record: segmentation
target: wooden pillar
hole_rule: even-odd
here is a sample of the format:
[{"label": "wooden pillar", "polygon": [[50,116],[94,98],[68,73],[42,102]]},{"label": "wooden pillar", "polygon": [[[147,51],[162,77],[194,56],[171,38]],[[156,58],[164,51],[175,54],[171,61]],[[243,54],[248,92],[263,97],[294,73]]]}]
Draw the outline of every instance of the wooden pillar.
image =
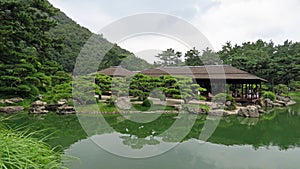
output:
[{"label": "wooden pillar", "polygon": [[262,85],[260,81],[260,83],[259,96],[260,99],[262,96]]},{"label": "wooden pillar", "polygon": [[253,84],[251,84],[250,87],[250,92],[251,90],[250,96],[251,102],[253,99]]},{"label": "wooden pillar", "polygon": [[244,84],[242,84],[241,94],[242,100],[244,97],[244,89],[243,91],[244,88]]}]

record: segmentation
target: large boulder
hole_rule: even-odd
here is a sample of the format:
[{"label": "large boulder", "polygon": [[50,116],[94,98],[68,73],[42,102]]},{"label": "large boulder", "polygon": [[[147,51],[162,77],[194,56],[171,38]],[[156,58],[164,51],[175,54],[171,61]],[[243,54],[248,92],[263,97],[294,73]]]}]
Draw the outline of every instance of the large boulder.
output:
[{"label": "large boulder", "polygon": [[1,112],[9,114],[12,114],[20,112],[24,110],[24,107],[22,106],[4,106],[6,107],[1,107],[0,109],[0,113]]},{"label": "large boulder", "polygon": [[254,118],[258,118],[259,116],[259,111],[257,107],[255,106],[249,106],[245,107],[240,108],[239,112],[238,110],[238,115],[240,116]]}]

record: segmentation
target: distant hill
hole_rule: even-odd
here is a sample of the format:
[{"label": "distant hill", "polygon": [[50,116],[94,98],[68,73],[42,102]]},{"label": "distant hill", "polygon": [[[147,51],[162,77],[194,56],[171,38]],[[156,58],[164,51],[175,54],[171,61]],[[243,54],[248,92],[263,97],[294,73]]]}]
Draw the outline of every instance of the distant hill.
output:
[{"label": "distant hill", "polygon": [[[50,36],[62,41],[63,45],[63,50],[59,52],[54,50],[51,55],[53,59],[62,65],[64,70],[68,72],[72,72],[78,55],[84,45],[89,39],[92,36],[96,37],[101,44],[99,45],[103,46],[112,45],[111,43],[102,37],[102,35],[97,35],[88,30],[88,29],[81,26],[74,21],[63,13],[62,11],[58,10],[58,11],[54,18],[58,22],[57,26],[49,31]],[[115,44],[113,48],[108,52],[99,65],[99,69],[103,69],[111,66],[115,66],[120,65],[125,58],[125,63],[122,63],[122,66],[131,70],[141,70],[146,68],[150,68],[152,65],[142,59],[138,58],[130,52],[122,48]],[[93,51],[100,54],[101,51]],[[130,64],[131,61],[134,61],[134,64]]]}]

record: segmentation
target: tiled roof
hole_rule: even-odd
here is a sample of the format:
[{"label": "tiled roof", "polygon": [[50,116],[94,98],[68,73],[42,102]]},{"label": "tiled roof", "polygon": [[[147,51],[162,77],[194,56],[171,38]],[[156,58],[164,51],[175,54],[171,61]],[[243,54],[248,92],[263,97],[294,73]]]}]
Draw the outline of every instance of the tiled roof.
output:
[{"label": "tiled roof", "polygon": [[156,77],[164,75],[181,76],[189,77],[199,79],[221,79],[242,80],[258,80],[267,82],[266,81],[266,80],[253,75],[241,70],[229,65],[207,65],[205,66],[193,66],[171,67],[160,67],[158,68],[145,70],[141,71],[141,73],[147,75]]},{"label": "tiled roof", "polygon": [[104,69],[98,72],[100,73],[108,76],[120,77],[131,76],[135,74],[133,72],[123,68],[120,66],[112,66],[112,67]]}]

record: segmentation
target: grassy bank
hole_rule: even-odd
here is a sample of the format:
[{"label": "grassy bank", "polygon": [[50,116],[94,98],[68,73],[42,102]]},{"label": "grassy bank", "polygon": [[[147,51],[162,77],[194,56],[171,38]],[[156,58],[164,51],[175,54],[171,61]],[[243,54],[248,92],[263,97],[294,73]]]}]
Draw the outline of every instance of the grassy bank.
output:
[{"label": "grassy bank", "polygon": [[[102,102],[101,102],[97,104],[99,105],[86,105],[77,107],[77,110],[83,112],[92,112],[96,110],[105,113],[116,113],[120,111],[122,109],[118,109],[116,106],[112,106]],[[141,104],[133,104],[133,106],[128,110],[124,110],[127,111],[155,111],[160,110],[171,111],[176,110],[173,106],[154,104],[149,108],[149,107],[144,106]]]},{"label": "grassy bank", "polygon": [[33,137],[34,133],[30,133],[25,131],[16,131],[4,126],[0,119],[0,168],[9,169],[19,169],[23,168],[38,169],[53,169],[64,168],[61,162],[62,158],[61,154],[53,149],[47,144],[42,141],[44,140],[39,140]]},{"label": "grassy bank", "polygon": [[289,95],[292,99],[293,100],[297,102],[298,104],[300,101],[300,91],[293,91],[295,92],[290,92]]}]

